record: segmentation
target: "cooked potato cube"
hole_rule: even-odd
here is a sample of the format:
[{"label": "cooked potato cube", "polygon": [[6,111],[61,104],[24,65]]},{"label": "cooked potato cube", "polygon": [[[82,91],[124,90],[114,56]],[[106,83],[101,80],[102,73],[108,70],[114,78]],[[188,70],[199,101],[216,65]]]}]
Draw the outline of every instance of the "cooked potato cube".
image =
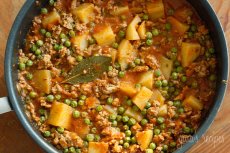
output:
[{"label": "cooked potato cube", "polygon": [[52,105],[50,112],[50,113],[47,123],[52,125],[55,126],[64,127],[62,128],[70,129],[71,125],[72,118],[72,114],[73,108],[68,105],[63,103],[57,102],[53,102]]},{"label": "cooked potato cube", "polygon": [[76,8],[72,10],[72,14],[78,18],[81,22],[85,23],[89,23],[89,22],[94,20],[95,18],[94,5],[91,3],[84,3],[82,4]]},{"label": "cooked potato cube", "polygon": [[191,16],[193,13],[191,9],[187,7],[182,7],[184,8],[180,8],[175,11],[174,16],[178,19],[183,22],[186,22],[189,16]]},{"label": "cooked potato cube", "polygon": [[60,21],[61,20],[60,17],[59,13],[56,11],[52,11],[52,12],[45,16],[43,20],[42,19],[42,24],[44,27],[49,29],[53,27],[51,26],[58,24]]},{"label": "cooked potato cube", "polygon": [[143,118],[143,117],[141,113],[132,109],[133,108],[129,108],[125,111],[124,115],[126,115],[137,120],[139,123]]},{"label": "cooked potato cube", "polygon": [[129,82],[125,82],[121,81],[120,84],[120,91],[125,94],[131,97],[132,97],[137,93],[137,89],[135,88],[134,84],[133,84]]},{"label": "cooked potato cube", "polygon": [[100,101],[95,97],[88,97],[85,102],[86,102],[87,109],[88,108],[94,108],[100,104]]},{"label": "cooked potato cube", "polygon": [[152,93],[153,93],[151,90],[143,86],[143,88],[142,86],[140,90],[132,99],[133,103],[137,105],[141,111],[142,110],[145,108],[145,107],[147,103],[150,99],[152,97]]},{"label": "cooked potato cube", "polygon": [[108,147],[109,147],[107,143],[101,142],[89,142],[88,153],[107,153],[108,151]]},{"label": "cooked potato cube", "polygon": [[167,110],[167,105],[165,105],[167,104],[163,105],[159,108],[158,112],[158,116],[166,116],[168,111]]},{"label": "cooked potato cube", "polygon": [[164,5],[162,1],[163,0],[154,0],[156,1],[149,2],[146,4],[148,13],[149,13],[150,18],[154,20],[160,18],[164,17],[165,16],[164,9]]},{"label": "cooked potato cube", "polygon": [[145,39],[146,37],[146,31],[147,33],[145,21],[143,21],[139,27],[138,29],[138,33],[141,39]]},{"label": "cooked potato cube", "polygon": [[181,52],[181,58],[182,66],[185,67],[189,66],[193,61],[195,61],[200,54],[201,48],[200,44],[196,43],[188,43],[184,42],[182,43]]},{"label": "cooked potato cube", "polygon": [[88,46],[88,39],[87,41],[88,37],[87,39],[88,35],[84,34],[82,35],[78,35],[72,38],[71,41],[73,45],[78,47],[81,51],[85,50]]},{"label": "cooked potato cube", "polygon": [[102,25],[104,26],[100,26],[100,28],[96,28],[99,30],[94,30],[94,32],[93,36],[96,40],[98,44],[103,46],[110,45],[114,42],[115,42],[115,35],[111,27],[112,26],[106,25]]},{"label": "cooked potato cube", "polygon": [[51,79],[52,79],[50,70],[38,70],[34,71],[33,75],[33,79],[34,87],[41,92],[48,94],[50,93],[51,87],[51,82],[52,84]]},{"label": "cooked potato cube", "polygon": [[156,101],[160,102],[161,106],[162,104],[163,106],[165,99],[162,95],[159,90],[155,89],[152,90],[153,93],[151,99],[151,101],[157,100]]},{"label": "cooked potato cube", "polygon": [[117,16],[124,14],[129,12],[129,7],[127,6],[121,6],[117,8],[110,14]]},{"label": "cooked potato cube", "polygon": [[83,139],[85,139],[86,136],[88,136],[86,135],[90,133],[90,130],[89,125],[86,124],[82,118],[77,118],[79,119],[73,119],[72,122],[72,130],[78,134],[78,136],[82,138]]},{"label": "cooked potato cube", "polygon": [[128,40],[124,39],[119,45],[118,52],[118,61],[121,66],[121,70],[125,70],[128,67],[128,63],[134,60],[137,56],[137,52],[132,45]]},{"label": "cooked potato cube", "polygon": [[137,15],[136,15],[129,25],[128,25],[126,33],[126,39],[129,40],[139,40],[140,38],[136,29],[137,29],[138,23],[142,21],[141,20],[139,16]]},{"label": "cooked potato cube", "polygon": [[150,89],[152,89],[153,83],[153,71],[149,71],[142,73],[140,76],[140,78],[139,83],[144,86]]},{"label": "cooked potato cube", "polygon": [[160,69],[166,80],[167,79],[168,80],[170,78],[173,67],[173,61],[163,56],[161,56],[159,57]]},{"label": "cooked potato cube", "polygon": [[152,140],[153,136],[153,131],[151,130],[146,130],[148,131],[138,132],[137,132],[136,136],[137,142],[140,146],[141,150],[143,151],[148,148],[148,147]]},{"label": "cooked potato cube", "polygon": [[189,30],[189,26],[188,25],[177,20],[176,18],[172,17],[168,17],[167,20],[172,26],[172,31],[179,34],[180,35],[182,35]]},{"label": "cooked potato cube", "polygon": [[197,110],[202,110],[203,108],[203,104],[200,100],[195,97],[191,95],[192,96],[188,96],[183,102],[184,105],[189,106],[194,109]]}]

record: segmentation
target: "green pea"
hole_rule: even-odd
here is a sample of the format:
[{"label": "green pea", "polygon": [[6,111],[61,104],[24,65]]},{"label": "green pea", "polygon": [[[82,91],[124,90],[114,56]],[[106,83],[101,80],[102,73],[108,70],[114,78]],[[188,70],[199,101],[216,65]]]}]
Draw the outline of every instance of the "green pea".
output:
[{"label": "green pea", "polygon": [[52,36],[50,32],[46,32],[45,36],[48,38],[50,38]]},{"label": "green pea", "polygon": [[103,106],[102,105],[98,105],[96,108],[96,112],[97,111],[99,112],[103,110]]},{"label": "green pea", "polygon": [[118,123],[117,122],[115,119],[113,122],[112,120],[112,126],[115,127],[116,127]]},{"label": "green pea", "polygon": [[154,130],[154,134],[157,135],[159,135],[161,133],[160,129],[155,128]]},{"label": "green pea", "polygon": [[34,44],[33,44],[30,49],[33,53],[34,52],[37,50],[37,46]]},{"label": "green pea", "polygon": [[132,108],[133,110],[137,112],[139,109],[135,104]]},{"label": "green pea", "polygon": [[132,100],[128,99],[127,101],[126,99],[126,104],[129,106],[133,105],[132,104]]},{"label": "green pea", "polygon": [[160,125],[160,129],[162,129],[162,130],[166,128],[166,125],[164,123]]},{"label": "green pea", "polygon": [[86,112],[81,112],[81,116],[84,118],[86,118],[88,115],[88,113]]},{"label": "green pea", "polygon": [[44,44],[42,40],[37,40],[36,43],[36,45],[40,47]]},{"label": "green pea", "polygon": [[147,113],[147,109],[143,109],[141,112],[142,115],[146,115]]},{"label": "green pea", "polygon": [[27,73],[26,76],[27,81],[28,80],[32,80],[33,76],[31,73]]},{"label": "green pea", "polygon": [[176,69],[177,73],[182,73],[183,71],[183,67],[182,66],[178,66]]},{"label": "green pea", "polygon": [[160,124],[164,123],[165,119],[162,117],[158,117],[157,119],[157,123]]},{"label": "green pea", "polygon": [[175,72],[173,72],[172,75],[172,79],[176,80],[177,78],[178,80],[178,74]]},{"label": "green pea", "polygon": [[160,88],[162,86],[162,82],[159,80],[158,79],[155,83],[155,87]]},{"label": "green pea", "polygon": [[72,30],[69,31],[69,36],[72,37],[76,36],[75,35],[75,32]]},{"label": "green pea", "polygon": [[133,62],[130,62],[129,65],[130,68],[135,68],[136,66],[137,65]]},{"label": "green pea", "polygon": [[129,148],[129,143],[127,142],[126,141],[123,145],[124,148]]},{"label": "green pea", "polygon": [[175,87],[169,87],[169,88],[168,92],[171,93],[173,93],[175,91]]},{"label": "green pea", "polygon": [[148,20],[149,18],[150,17],[146,14],[145,13],[142,17],[143,20]]},{"label": "green pea", "polygon": [[178,108],[179,107],[181,107],[181,102],[178,100],[177,100],[173,102],[173,106],[174,106]]},{"label": "green pea", "polygon": [[174,48],[171,48],[171,52],[173,53],[177,53],[177,51],[178,51],[176,47],[172,47]]},{"label": "green pea", "polygon": [[40,118],[40,122],[43,123],[46,121],[46,117],[45,116],[41,116]]},{"label": "green pea", "polygon": [[164,144],[166,145],[163,145],[162,151],[167,151],[168,149],[168,145]]},{"label": "green pea", "polygon": [[85,100],[79,100],[78,103],[79,106],[83,106],[85,102],[83,101]]},{"label": "green pea", "polygon": [[65,148],[64,151],[64,153],[69,153],[69,149],[67,148]]},{"label": "green pea", "polygon": [[116,69],[120,69],[120,64],[119,63],[115,63],[114,66]]},{"label": "green pea", "polygon": [[92,45],[96,43],[96,40],[93,38],[92,38],[88,40],[89,44]]},{"label": "green pea", "polygon": [[194,24],[192,24],[190,28],[190,29],[192,32],[196,32],[197,30],[197,26]]},{"label": "green pea", "polygon": [[39,114],[41,115],[45,115],[46,111],[46,110],[41,108],[40,110],[39,108]]},{"label": "green pea", "polygon": [[166,23],[165,25],[165,29],[169,31],[170,29],[171,31],[171,24],[170,23]]},{"label": "green pea", "polygon": [[71,46],[71,42],[67,40],[67,42],[66,40],[64,44],[66,47],[70,47]]},{"label": "green pea", "polygon": [[185,127],[182,129],[185,134],[190,134],[191,130],[189,127]]},{"label": "green pea", "polygon": [[172,143],[171,141],[169,146],[172,148],[175,148],[176,146],[176,142],[173,141]]},{"label": "green pea", "polygon": [[146,106],[144,107],[147,109],[151,107],[151,103],[147,102]]},{"label": "green pea", "polygon": [[154,36],[158,36],[159,34],[159,30],[155,28],[152,30],[153,37]]},{"label": "green pea", "polygon": [[146,35],[147,40],[148,39],[152,39],[153,35],[151,32],[147,32]]},{"label": "green pea", "polygon": [[108,98],[107,99],[107,104],[111,105],[113,103],[113,99],[114,98],[110,97]]},{"label": "green pea", "polygon": [[162,83],[163,88],[164,87],[168,86],[168,81],[167,80],[163,80]]},{"label": "green pea", "polygon": [[130,118],[128,122],[128,125],[131,126],[135,125],[136,124],[136,120],[134,118]]},{"label": "green pea", "polygon": [[122,30],[120,30],[118,34],[119,37],[121,38],[125,37],[125,32]]},{"label": "green pea", "polygon": [[154,150],[155,148],[156,150],[156,144],[152,142],[151,144],[150,142],[149,148]]},{"label": "green pea", "polygon": [[176,67],[181,65],[179,61],[177,60],[175,60],[174,65],[175,67],[176,65]]},{"label": "green pea", "polygon": [[83,57],[79,55],[76,57],[76,59],[79,63],[80,62],[83,60]]},{"label": "green pea", "polygon": [[115,42],[115,43],[112,44],[112,47],[116,49],[118,49],[119,45],[119,44]]},{"label": "green pea", "polygon": [[70,105],[71,101],[70,99],[65,99],[64,102],[65,104]]},{"label": "green pea", "polygon": [[109,116],[109,120],[112,121],[116,120],[116,116],[117,118],[116,114],[112,114]]},{"label": "green pea", "polygon": [[40,32],[43,36],[46,32],[46,30],[44,29],[40,29]]},{"label": "green pea", "polygon": [[90,119],[86,118],[84,120],[85,124],[90,125],[91,123]]},{"label": "green pea", "polygon": [[211,81],[215,81],[216,79],[216,75],[215,74],[211,74],[209,77],[210,82]]},{"label": "green pea", "polygon": [[39,49],[38,49],[35,51],[35,55],[39,56],[41,54],[41,50]]},{"label": "green pea", "polygon": [[41,14],[47,14],[48,12],[49,11],[45,8],[41,8]]},{"label": "green pea", "polygon": [[37,93],[33,91],[32,90],[29,94],[30,98],[34,98],[37,97]]},{"label": "green pea", "polygon": [[85,95],[81,95],[80,98],[82,100],[86,100],[87,96]]},{"label": "green pea", "polygon": [[145,153],[154,153],[152,149],[146,149]]},{"label": "green pea", "polygon": [[140,65],[141,63],[141,59],[137,58],[134,60],[134,62],[136,65]]},{"label": "green pea", "polygon": [[94,139],[94,134],[89,134],[86,136],[86,140],[89,142],[92,142]]},{"label": "green pea", "polygon": [[125,133],[126,136],[128,137],[132,135],[132,132],[130,130],[126,130]]},{"label": "green pea", "polygon": [[72,100],[74,101],[71,101],[70,106],[74,108],[77,107],[78,104],[76,100]]},{"label": "green pea", "polygon": [[69,150],[70,153],[76,153],[76,151],[74,147],[70,147]]},{"label": "green pea", "polygon": [[51,136],[51,132],[49,131],[44,131],[43,133],[44,137],[50,137]]},{"label": "green pea", "polygon": [[178,113],[182,114],[184,111],[184,109],[183,108],[179,108],[178,111]]},{"label": "green pea", "polygon": [[129,121],[129,117],[127,116],[123,116],[122,119],[122,121],[126,123],[127,122]]},{"label": "green pea", "polygon": [[146,41],[146,45],[151,46],[153,44],[153,40],[151,39],[147,39]]},{"label": "green pea", "polygon": [[129,137],[125,137],[124,140],[124,142],[130,142],[131,140],[131,138]]},{"label": "green pea", "polygon": [[147,124],[148,122],[148,120],[146,119],[142,119],[141,121],[141,125],[143,125],[143,126]]},{"label": "green pea", "polygon": [[118,114],[123,114],[125,112],[125,108],[121,106],[119,107],[118,108]]},{"label": "green pea", "polygon": [[155,70],[154,73],[155,76],[157,77],[161,76],[161,71],[159,70]]},{"label": "green pea", "polygon": [[189,38],[192,38],[194,36],[193,32],[188,32],[188,34],[187,34]]},{"label": "green pea", "polygon": [[194,88],[197,88],[198,86],[198,85],[197,81],[193,81],[191,85],[193,89]]},{"label": "green pea", "polygon": [[136,138],[134,137],[131,138],[131,143],[134,144],[137,142]]},{"label": "green pea", "polygon": [[55,99],[58,100],[62,99],[61,98],[61,95],[55,95]]},{"label": "green pea", "polygon": [[64,134],[64,128],[62,127],[57,127],[57,131],[62,134],[63,132]]},{"label": "green pea", "polygon": [[214,54],[215,53],[215,49],[213,48],[209,48],[208,52],[209,50],[209,53]]},{"label": "green pea", "polygon": [[29,59],[26,63],[26,67],[27,66],[29,67],[33,65],[33,62],[30,60]]},{"label": "green pea", "polygon": [[122,116],[121,115],[117,115],[117,118],[116,119],[118,122],[122,120]]},{"label": "green pea", "polygon": [[49,102],[53,102],[54,100],[54,96],[52,95],[48,95],[46,98],[47,101]]},{"label": "green pea", "polygon": [[129,130],[129,126],[128,125],[124,125],[123,128],[125,130]]},{"label": "green pea", "polygon": [[66,35],[63,33],[62,33],[58,36],[62,39],[66,38]]},{"label": "green pea", "polygon": [[125,76],[125,72],[124,71],[120,71],[118,74],[119,77],[122,78]]},{"label": "green pea", "polygon": [[182,76],[181,79],[182,82],[186,82],[187,81],[187,77],[186,76]]},{"label": "green pea", "polygon": [[52,6],[54,5],[55,1],[53,0],[49,0],[49,5]]},{"label": "green pea", "polygon": [[211,55],[207,50],[205,53],[206,58],[210,58],[211,56]]},{"label": "green pea", "polygon": [[101,140],[99,139],[101,139],[99,135],[95,135],[94,138],[94,140],[97,142]]},{"label": "green pea", "polygon": [[26,66],[24,63],[19,63],[19,69],[21,70],[25,70]]}]

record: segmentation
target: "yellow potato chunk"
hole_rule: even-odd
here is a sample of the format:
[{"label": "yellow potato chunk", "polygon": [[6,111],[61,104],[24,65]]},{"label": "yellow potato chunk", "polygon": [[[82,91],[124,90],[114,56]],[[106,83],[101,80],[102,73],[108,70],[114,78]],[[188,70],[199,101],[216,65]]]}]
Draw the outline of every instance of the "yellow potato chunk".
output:
[{"label": "yellow potato chunk", "polygon": [[143,118],[142,114],[140,112],[136,111],[129,107],[125,112],[124,115],[126,115],[132,118],[133,118],[139,122],[140,122]]},{"label": "yellow potato chunk", "polygon": [[145,39],[146,37],[146,32],[147,32],[146,28],[146,24],[144,23],[146,23],[144,20],[138,28],[138,30],[137,30],[139,35],[141,39]]},{"label": "yellow potato chunk", "polygon": [[203,104],[200,100],[195,97],[191,95],[192,96],[188,96],[183,102],[184,105],[189,106],[194,109],[197,110],[202,110],[203,108]]},{"label": "yellow potato chunk", "polygon": [[143,86],[143,88],[142,86],[140,90],[132,99],[133,103],[137,105],[141,111],[142,110],[143,110],[147,103],[150,99],[152,96],[153,92],[149,89]]},{"label": "yellow potato chunk", "polygon": [[103,46],[110,45],[114,42],[115,42],[115,35],[110,25],[103,25],[105,26],[101,26],[100,29],[101,30],[94,31],[93,37],[94,37],[99,45]]},{"label": "yellow potato chunk", "polygon": [[182,43],[181,52],[181,58],[182,66],[185,67],[189,66],[193,61],[195,61],[200,54],[201,50],[201,48],[200,44],[196,43],[188,43],[184,42]]},{"label": "yellow potato chunk", "polygon": [[71,41],[73,45],[78,47],[81,51],[85,50],[88,46],[88,42],[87,38],[88,40],[88,35],[84,34],[82,35],[78,35],[72,38]]},{"label": "yellow potato chunk", "polygon": [[48,94],[50,93],[51,87],[51,82],[52,84],[51,79],[52,79],[50,70],[38,70],[34,71],[33,75],[33,79],[34,87],[41,92]]},{"label": "yellow potato chunk", "polygon": [[163,56],[160,56],[158,60],[159,60],[160,68],[161,71],[165,78],[166,79],[168,80],[170,78],[173,67],[173,61]]},{"label": "yellow potato chunk", "polygon": [[137,132],[136,136],[137,142],[140,146],[141,150],[143,151],[148,148],[148,147],[152,140],[153,136],[153,131],[151,130],[146,130],[148,131],[138,132]]},{"label": "yellow potato chunk", "polygon": [[85,101],[87,108],[94,108],[100,104],[100,101],[95,97],[88,97]]},{"label": "yellow potato chunk", "polygon": [[117,8],[110,14],[117,16],[124,14],[129,12],[129,7],[127,6],[121,6]]},{"label": "yellow potato chunk", "polygon": [[167,105],[165,105],[167,104],[163,105],[159,108],[158,112],[158,116],[166,116],[168,111],[167,110]]},{"label": "yellow potato chunk", "polygon": [[84,3],[82,4],[76,8],[72,10],[72,14],[78,18],[81,22],[85,23],[89,23],[89,22],[94,20],[95,18],[94,5],[91,3]]},{"label": "yellow potato chunk", "polygon": [[162,104],[163,106],[165,99],[162,95],[159,90],[155,89],[152,90],[153,93],[151,99],[151,101],[157,100],[156,101],[160,102],[161,106]]},{"label": "yellow potato chunk", "polygon": [[126,39],[129,40],[139,40],[140,38],[136,29],[137,29],[138,23],[141,22],[141,18],[137,15],[136,15],[129,25],[128,25],[126,33]]},{"label": "yellow potato chunk", "polygon": [[128,66],[128,63],[134,60],[137,56],[137,52],[132,45],[129,40],[124,39],[124,41],[123,39],[119,45],[118,52],[118,61],[121,66],[121,70],[125,70]]},{"label": "yellow potato chunk", "polygon": [[101,142],[89,142],[88,153],[107,153],[108,151],[108,147],[109,147],[107,143]]},{"label": "yellow potato chunk", "polygon": [[52,125],[55,126],[64,127],[62,128],[70,129],[71,125],[72,115],[73,108],[68,105],[63,103],[57,102],[53,102],[50,112],[49,119],[48,117],[47,123]]},{"label": "yellow potato chunk", "polygon": [[134,85],[135,84],[133,84],[129,82],[127,82],[121,81],[120,84],[120,91],[126,95],[131,96],[129,97],[133,97],[137,92],[137,90]]},{"label": "yellow potato chunk", "polygon": [[168,17],[167,21],[172,25],[172,31],[179,34],[180,35],[182,35],[189,30],[189,26],[188,25],[177,20],[176,18],[172,17]]},{"label": "yellow potato chunk", "polygon": [[60,16],[58,12],[54,10],[54,11],[51,12],[43,18],[42,23],[42,24],[44,27],[49,29],[53,27],[52,26],[57,24],[60,23]]},{"label": "yellow potato chunk", "polygon": [[164,17],[165,16],[164,9],[164,5],[162,1],[163,0],[154,0],[156,1],[149,2],[146,4],[148,13],[149,13],[150,18],[154,20],[160,18]]},{"label": "yellow potato chunk", "polygon": [[90,132],[89,124],[88,126],[84,121],[84,119],[80,118],[76,118],[78,119],[73,119],[72,121],[72,125],[71,129],[72,128],[71,130],[77,133],[77,135],[83,139],[85,139],[86,135],[87,137],[87,134],[91,133]]},{"label": "yellow potato chunk", "polygon": [[153,83],[153,71],[149,71],[142,73],[140,76],[140,78],[139,83],[144,86],[150,89],[152,89]]}]

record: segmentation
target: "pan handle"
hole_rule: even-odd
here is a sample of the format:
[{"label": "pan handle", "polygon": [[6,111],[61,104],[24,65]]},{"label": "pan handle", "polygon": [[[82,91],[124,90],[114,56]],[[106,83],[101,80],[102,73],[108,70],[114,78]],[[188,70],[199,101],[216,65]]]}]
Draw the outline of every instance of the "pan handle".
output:
[{"label": "pan handle", "polygon": [[8,97],[3,97],[1,98],[0,99],[0,114],[6,113],[7,112],[12,111],[12,109],[9,102]]}]

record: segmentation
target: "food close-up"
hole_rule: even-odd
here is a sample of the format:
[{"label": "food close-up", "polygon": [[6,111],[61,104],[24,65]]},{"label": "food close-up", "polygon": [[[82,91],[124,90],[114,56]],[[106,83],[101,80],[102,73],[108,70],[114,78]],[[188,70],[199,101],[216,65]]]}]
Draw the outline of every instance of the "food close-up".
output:
[{"label": "food close-up", "polygon": [[200,126],[203,119],[213,102],[216,90],[217,68],[216,52],[207,26],[192,6],[185,0],[181,0],[176,3],[172,0],[56,0],[49,0],[48,5],[40,9],[40,14],[34,17],[32,24],[26,36],[23,48],[17,50],[18,62],[15,66],[18,70],[17,90],[22,100],[27,116],[35,128],[39,130],[44,139],[61,151],[65,153],[153,153],[174,152],[190,139]]}]

